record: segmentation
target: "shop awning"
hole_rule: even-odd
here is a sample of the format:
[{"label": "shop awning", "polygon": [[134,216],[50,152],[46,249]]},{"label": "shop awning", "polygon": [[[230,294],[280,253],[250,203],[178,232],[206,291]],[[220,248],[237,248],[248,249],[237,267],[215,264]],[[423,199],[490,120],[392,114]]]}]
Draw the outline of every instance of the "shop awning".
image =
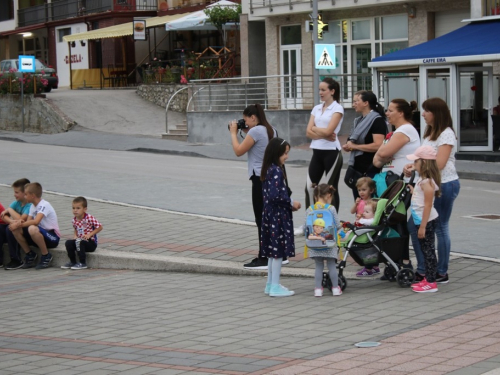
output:
[{"label": "shop awning", "polygon": [[500,60],[500,44],[498,40],[498,35],[500,35],[500,18],[495,20],[474,22],[447,34],[421,44],[375,58],[368,65],[370,68],[379,68],[439,64],[477,62],[488,62]]},{"label": "shop awning", "polygon": [[[133,23],[131,22],[108,27],[62,37],[64,41],[69,42],[84,40],[111,38],[133,35]],[[188,15],[190,13],[184,13],[182,14],[168,15],[157,17],[146,18],[146,27],[149,28],[160,26],[164,26],[166,23]]]}]

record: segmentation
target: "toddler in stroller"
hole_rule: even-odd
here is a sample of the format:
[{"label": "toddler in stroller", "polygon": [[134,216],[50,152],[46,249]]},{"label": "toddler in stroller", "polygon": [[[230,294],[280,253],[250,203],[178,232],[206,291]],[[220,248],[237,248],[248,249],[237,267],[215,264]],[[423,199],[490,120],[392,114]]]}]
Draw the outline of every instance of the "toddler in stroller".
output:
[{"label": "toddler in stroller", "polygon": [[394,278],[402,288],[411,286],[415,276],[413,270],[403,267],[403,255],[409,244],[408,235],[404,229],[407,217],[406,212],[410,204],[411,196],[409,185],[413,183],[413,177],[408,184],[401,180],[394,181],[378,199],[373,199],[377,202],[376,210],[372,224],[367,226],[356,226],[350,223],[343,223],[344,228],[350,230],[349,235],[344,238],[341,245],[345,250],[343,259],[339,262],[339,279],[344,279],[343,272],[347,262],[348,254],[358,264],[365,267],[382,263],[386,265],[384,275],[389,279]]}]

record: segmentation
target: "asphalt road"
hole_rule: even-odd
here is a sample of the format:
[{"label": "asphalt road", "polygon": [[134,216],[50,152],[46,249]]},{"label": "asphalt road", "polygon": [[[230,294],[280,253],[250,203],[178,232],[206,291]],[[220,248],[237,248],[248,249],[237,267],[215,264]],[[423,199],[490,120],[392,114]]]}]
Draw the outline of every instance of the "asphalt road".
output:
[{"label": "asphalt road", "polygon": [[[72,195],[79,195],[106,200],[204,215],[252,221],[250,184],[246,172],[246,162],[121,151],[101,150],[0,141],[3,156],[0,177],[0,183],[9,185],[21,176],[40,182],[46,190]],[[500,214],[499,184],[492,182],[461,180],[462,188],[455,205],[451,221],[452,251],[488,257],[499,258],[497,237],[500,227],[500,220],[485,220],[469,218],[473,215]],[[304,202],[305,167],[289,165],[287,170],[294,199]],[[344,220],[351,220],[349,211],[352,201],[350,192],[342,182],[339,187],[340,197],[340,217]],[[303,222],[303,210],[295,214],[295,222]]]}]

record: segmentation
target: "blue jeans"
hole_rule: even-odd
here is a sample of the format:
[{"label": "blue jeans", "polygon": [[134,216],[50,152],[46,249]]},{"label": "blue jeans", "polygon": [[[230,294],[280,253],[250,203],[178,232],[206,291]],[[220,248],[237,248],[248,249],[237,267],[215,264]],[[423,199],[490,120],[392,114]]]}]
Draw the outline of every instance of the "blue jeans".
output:
[{"label": "blue jeans", "polygon": [[[440,216],[436,220],[436,230],[438,259],[437,272],[440,275],[444,275],[448,272],[448,267],[451,245],[449,230],[449,222],[452,212],[453,204],[459,193],[460,189],[460,183],[458,179],[441,184],[441,196],[434,201],[434,207]],[[417,262],[417,272],[422,275],[425,275],[425,267],[423,255],[418,238],[417,231],[412,216],[408,222],[408,226]]]}]

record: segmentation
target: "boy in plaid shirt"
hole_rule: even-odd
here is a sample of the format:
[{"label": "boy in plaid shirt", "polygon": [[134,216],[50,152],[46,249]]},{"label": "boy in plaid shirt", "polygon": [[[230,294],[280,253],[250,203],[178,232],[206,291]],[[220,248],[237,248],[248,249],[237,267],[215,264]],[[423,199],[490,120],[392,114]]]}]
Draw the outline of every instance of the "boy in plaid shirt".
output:
[{"label": "boy in plaid shirt", "polygon": [[[86,252],[94,252],[98,244],[97,235],[103,228],[100,222],[94,217],[86,212],[87,210],[87,200],[83,197],[76,197],[72,203],[72,208],[74,216],[72,223],[74,230],[74,239],[66,241],[65,246],[70,260],[71,261],[60,267],[66,269],[79,270],[87,268],[86,261]],[[76,257],[77,253],[79,262],[77,262]]]}]

